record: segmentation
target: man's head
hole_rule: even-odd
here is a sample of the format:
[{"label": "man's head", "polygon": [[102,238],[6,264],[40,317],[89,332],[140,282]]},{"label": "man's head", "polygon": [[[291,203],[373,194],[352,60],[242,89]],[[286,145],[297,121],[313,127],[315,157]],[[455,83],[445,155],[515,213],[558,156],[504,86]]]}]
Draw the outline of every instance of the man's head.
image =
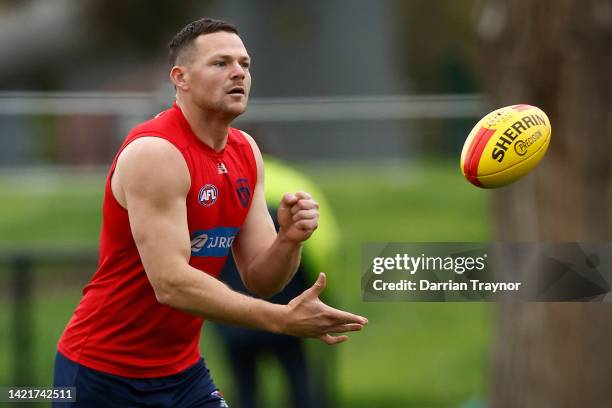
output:
[{"label": "man's head", "polygon": [[232,119],[245,111],[251,84],[249,68],[250,64],[250,58],[239,36],[237,28],[233,24],[223,21],[204,18],[191,23],[184,27],[169,43],[170,59],[172,66],[170,77],[177,90],[177,95],[183,102],[192,103],[205,111],[225,114]]}]

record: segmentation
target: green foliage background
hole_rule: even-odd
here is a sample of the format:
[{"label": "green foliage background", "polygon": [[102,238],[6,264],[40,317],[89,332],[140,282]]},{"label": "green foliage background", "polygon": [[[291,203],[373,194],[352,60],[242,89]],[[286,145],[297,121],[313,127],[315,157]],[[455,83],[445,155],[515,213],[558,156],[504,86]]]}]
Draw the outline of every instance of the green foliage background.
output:
[{"label": "green foliage background", "polygon": [[[486,398],[492,320],[490,305],[479,303],[363,303],[360,294],[361,244],[365,242],[399,242],[488,241],[491,233],[488,221],[487,191],[476,189],[463,180],[455,161],[437,158],[423,158],[408,164],[369,164],[336,167],[303,165],[298,168],[319,185],[333,208],[341,229],[342,243],[335,265],[329,265],[328,280],[334,287],[334,306],[367,316],[370,322],[364,331],[353,334],[348,342],[333,348],[308,339],[308,350],[312,359],[334,368],[335,376],[328,381],[341,407],[473,407]],[[0,251],[23,248],[32,253],[51,248],[96,248],[99,232],[104,174],[79,174],[33,173],[0,176]],[[34,376],[32,385],[50,385],[56,343],[80,297],[80,291],[94,269],[41,265],[35,269],[34,303],[32,313],[34,326],[33,353],[31,360]],[[12,385],[13,357],[14,348],[11,324],[12,308],[8,269],[3,265],[0,270],[0,368],[0,385]],[[222,346],[211,327],[205,323],[201,348],[217,384],[232,403],[233,381],[227,369]],[[285,406],[287,385],[275,362],[264,359],[262,371],[262,399],[267,407]]]}]

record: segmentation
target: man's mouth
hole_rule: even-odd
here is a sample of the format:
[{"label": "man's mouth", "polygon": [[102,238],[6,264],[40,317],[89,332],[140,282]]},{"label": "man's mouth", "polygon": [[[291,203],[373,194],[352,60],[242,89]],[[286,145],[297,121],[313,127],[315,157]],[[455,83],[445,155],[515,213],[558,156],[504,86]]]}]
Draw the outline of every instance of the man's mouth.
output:
[{"label": "man's mouth", "polygon": [[244,88],[240,87],[235,87],[233,88],[232,88],[226,93],[231,94],[236,94],[245,95],[245,91]]}]

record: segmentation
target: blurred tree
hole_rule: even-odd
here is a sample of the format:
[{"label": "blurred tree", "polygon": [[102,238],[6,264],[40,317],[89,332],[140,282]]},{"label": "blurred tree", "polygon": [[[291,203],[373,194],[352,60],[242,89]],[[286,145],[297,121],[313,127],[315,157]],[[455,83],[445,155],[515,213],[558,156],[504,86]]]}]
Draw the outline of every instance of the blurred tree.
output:
[{"label": "blurred tree", "polygon": [[[398,9],[395,13],[398,23],[395,29],[398,35],[406,39],[406,46],[398,52],[404,58],[405,74],[403,92],[422,94],[466,94],[480,92],[480,84],[475,74],[478,46],[478,40],[472,28],[471,10],[475,0],[456,1],[452,0],[411,0],[391,3]],[[414,122],[418,129],[418,133],[422,135],[420,142],[421,148],[425,153],[434,154],[446,153],[455,157],[461,150],[465,137],[473,125],[473,118],[443,121],[421,120]]]},{"label": "blurred tree", "polygon": [[427,0],[410,0],[396,3],[400,22],[397,29],[407,40],[407,48],[400,53],[405,57],[411,81],[410,91],[416,93],[475,93],[480,86],[473,75],[478,47],[478,42],[471,25],[470,12],[474,0],[463,1],[445,0],[438,0],[434,2]]},{"label": "blurred tree", "polygon": [[[553,130],[550,148],[540,167],[530,176],[509,187],[496,191],[493,196],[493,211],[497,239],[501,241],[607,241],[610,237],[611,130],[612,82],[612,0],[484,0],[478,10],[477,30],[484,43],[481,65],[494,106],[503,106],[518,103],[527,103],[539,106],[549,115]],[[612,407],[612,310],[608,304],[581,304],[533,303],[529,304],[500,304],[498,310],[497,342],[493,366],[492,407]]]},{"label": "blurred tree", "polygon": [[85,3],[84,14],[90,22],[90,28],[93,34],[91,39],[98,53],[102,51],[111,54],[116,54],[118,49],[124,51],[147,55],[156,54],[167,44],[175,33],[187,23],[202,17],[201,13],[215,1],[213,0],[182,0],[180,5],[174,5],[170,8],[167,1],[159,0],[132,0],[128,1],[116,0],[90,0]]}]

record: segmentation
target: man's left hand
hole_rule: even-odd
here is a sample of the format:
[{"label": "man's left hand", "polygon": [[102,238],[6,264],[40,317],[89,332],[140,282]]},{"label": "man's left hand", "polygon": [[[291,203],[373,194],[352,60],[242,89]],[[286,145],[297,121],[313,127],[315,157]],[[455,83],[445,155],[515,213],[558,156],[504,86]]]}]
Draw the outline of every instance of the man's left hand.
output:
[{"label": "man's left hand", "polygon": [[302,242],[309,238],[318,226],[319,214],[319,205],[307,192],[298,192],[294,194],[290,193],[286,193],[281,200],[277,215],[278,221],[280,226],[279,235],[291,241],[298,243]]}]

